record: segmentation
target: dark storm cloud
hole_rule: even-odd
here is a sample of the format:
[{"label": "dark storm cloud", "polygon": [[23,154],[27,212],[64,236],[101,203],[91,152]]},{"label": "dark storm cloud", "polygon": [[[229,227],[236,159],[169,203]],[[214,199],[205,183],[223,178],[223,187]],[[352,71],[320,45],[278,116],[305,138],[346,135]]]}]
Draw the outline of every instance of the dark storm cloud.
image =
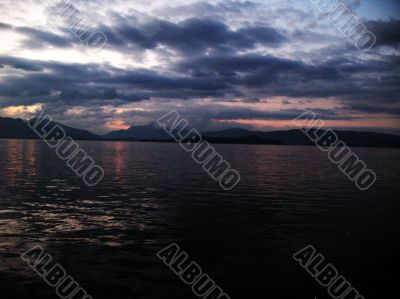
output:
[{"label": "dark storm cloud", "polygon": [[[99,64],[68,64],[56,62],[47,62],[0,56],[0,64],[16,70],[18,73],[11,73],[0,81],[1,97],[9,97],[26,102],[28,97],[33,103],[61,101],[67,104],[94,105],[105,103],[117,105],[126,102],[140,101],[153,98],[172,99],[192,99],[208,97],[227,99],[241,98],[245,101],[270,96],[305,97],[339,97],[354,109],[366,112],[370,112],[355,104],[374,102],[377,98],[382,103],[398,102],[400,78],[397,73],[399,57],[388,55],[385,59],[368,62],[357,62],[346,59],[333,59],[320,64],[307,64],[301,61],[280,58],[269,55],[222,55],[217,54],[213,56],[202,56],[195,59],[183,56],[180,63],[173,66],[168,73],[149,69],[125,69]],[[387,113],[393,114],[397,111],[386,109]]]},{"label": "dark storm cloud", "polygon": [[7,30],[15,32],[23,35],[25,39],[23,44],[27,47],[32,48],[41,48],[47,46],[52,46],[62,48],[72,47],[76,41],[73,40],[70,34],[62,35],[58,35],[45,30],[36,29],[24,26],[14,26],[4,23],[0,23],[0,30]]},{"label": "dark storm cloud", "polygon": [[6,56],[0,56],[0,64],[16,69],[20,69],[26,71],[40,71],[44,69],[40,65],[40,63],[36,63],[28,60],[22,59]]},{"label": "dark storm cloud", "polygon": [[179,66],[179,70],[196,78],[214,78],[214,80],[222,80],[233,85],[244,86],[249,88],[278,87],[284,80],[286,87],[290,87],[291,83],[302,83],[313,80],[335,80],[339,79],[339,74],[336,68],[322,65],[318,66],[309,65],[299,61],[279,58],[272,56],[266,56],[253,54],[251,55],[240,55],[224,56],[204,57],[182,62]]},{"label": "dark storm cloud", "polygon": [[389,21],[370,21],[366,24],[369,30],[373,32],[377,36],[377,41],[376,45],[378,46],[385,45],[398,47],[400,43],[400,19],[392,19]]},{"label": "dark storm cloud", "polygon": [[[363,61],[352,45],[342,46],[331,46],[306,53],[301,52],[303,45],[331,42],[335,37],[325,34],[317,28],[289,28],[285,31],[255,20],[251,20],[233,25],[222,14],[239,14],[244,10],[256,11],[258,4],[244,2],[234,6],[231,2],[215,5],[204,3],[189,4],[176,9],[176,13],[181,13],[180,21],[173,22],[171,18],[160,19],[152,18],[142,20],[131,11],[125,15],[114,15],[109,20],[96,28],[106,34],[108,41],[107,49],[125,55],[142,53],[136,50],[156,50],[156,58],[164,59],[159,68],[119,68],[106,64],[79,64],[37,61],[0,55],[0,68],[3,75],[0,85],[2,105],[9,105],[11,98],[15,104],[43,102],[70,105],[92,106],[106,104],[117,106],[124,103],[155,99],[189,100],[208,97],[246,103],[256,103],[268,97],[277,96],[315,98],[339,97],[347,109],[373,114],[373,102],[379,101],[378,111],[389,114],[398,114],[398,110],[389,108],[389,103],[398,103],[400,80],[398,73],[400,58],[396,55],[376,55]],[[24,46],[30,48],[51,47],[65,49],[76,46],[79,42],[66,27],[61,28],[62,35],[35,28],[16,27],[0,22],[0,30],[11,30],[25,36]],[[370,21],[367,25],[377,36],[379,45],[399,45],[399,20],[385,21]],[[220,119],[255,118],[267,119],[273,115],[240,108],[219,113]],[[298,115],[299,110],[276,114],[276,119],[290,119]],[[157,56],[160,49],[173,49],[174,57]],[[340,119],[338,115],[321,111],[325,118]],[[282,54],[267,54],[276,52],[276,47],[282,47]],[[289,11],[279,10],[281,17]],[[290,9],[290,15],[301,11]]]},{"label": "dark storm cloud", "polygon": [[119,22],[112,27],[101,27],[100,30],[105,33],[111,46],[122,47],[134,46],[147,49],[152,49],[159,45],[163,45],[184,53],[200,53],[210,49],[227,52],[236,52],[240,50],[254,48],[256,44],[266,45],[275,47],[280,45],[287,40],[285,36],[274,28],[264,25],[244,27],[236,31],[231,30],[226,24],[220,21],[209,19],[189,18],[178,23],[174,23],[162,20],[154,20],[146,24],[138,25],[124,19],[119,19]]},{"label": "dark storm cloud", "polygon": [[45,102],[57,99],[62,99],[68,101],[81,99],[85,101],[92,99],[112,99],[117,96],[112,87],[104,86],[91,86],[92,80],[95,81],[109,74],[100,67],[95,65],[67,64],[52,62],[47,62],[0,56],[0,63],[13,68],[25,71],[22,74],[10,75],[0,82],[1,97],[13,97],[19,99],[31,98],[32,103],[43,101]]},{"label": "dark storm cloud", "polygon": [[358,111],[374,114],[378,113],[391,114],[400,116],[400,107],[394,107],[390,105],[372,104],[364,103],[362,104],[356,103],[355,104],[351,104],[345,108],[348,109],[352,109]]},{"label": "dark storm cloud", "polygon": [[[211,79],[194,79],[187,77],[160,74],[154,71],[139,69],[129,71],[108,66],[89,64],[66,64],[55,62],[45,62],[9,57],[0,57],[0,63],[18,70],[24,70],[23,74],[10,75],[0,82],[1,97],[30,98],[33,103],[60,100],[70,104],[74,103],[88,106],[92,100],[107,100],[138,101],[148,99],[152,97],[175,98],[190,98],[204,96],[213,96],[220,97],[224,95],[224,90],[228,89],[228,85],[221,81],[215,81]],[[38,72],[46,68],[46,72]]]},{"label": "dark storm cloud", "polygon": [[[234,53],[241,50],[254,48],[258,44],[267,46],[276,47],[288,40],[282,33],[275,29],[266,25],[260,25],[244,27],[234,31],[229,28],[224,22],[206,18],[202,19],[198,18],[189,18],[177,23],[156,19],[150,20],[145,23],[137,24],[135,16],[123,18],[116,18],[117,22],[111,26],[99,26],[98,30],[102,31],[106,36],[108,41],[108,45],[118,48],[119,51],[128,51],[132,48],[153,49],[159,45],[166,46],[184,53],[201,53],[210,49],[217,51],[230,52]],[[63,34],[61,35],[43,30],[26,27],[14,27],[8,24],[0,23],[0,29],[7,30],[12,30],[25,36],[25,46],[33,48],[38,48],[48,46],[52,46],[62,48],[72,47],[80,43],[78,39],[74,37],[67,27],[60,28]]]},{"label": "dark storm cloud", "polygon": [[0,22],[0,30],[9,30],[13,28],[13,26],[5,23]]},{"label": "dark storm cloud", "polygon": [[18,27],[14,29],[16,32],[24,34],[27,38],[25,43],[27,47],[35,48],[39,48],[48,45],[62,48],[67,47],[71,47],[74,43],[70,35],[61,36],[48,32],[27,27]]},{"label": "dark storm cloud", "polygon": [[287,38],[279,32],[273,28],[271,27],[260,25],[261,26],[256,26],[244,28],[239,30],[238,32],[246,35],[254,39],[254,43],[257,43],[274,46],[279,45],[285,41],[287,41]]},{"label": "dark storm cloud", "polygon": [[[227,120],[238,119],[242,119],[251,120],[255,119],[260,120],[293,120],[304,112],[304,110],[298,109],[288,109],[284,111],[277,112],[277,111],[268,112],[242,108],[225,108],[221,111],[211,116],[214,118]],[[323,109],[312,109],[320,117],[326,120],[345,120],[354,119],[354,117],[348,116],[344,116],[343,113],[337,113],[331,110]]]},{"label": "dark storm cloud", "polygon": [[[184,53],[201,53],[211,49],[217,51],[230,52],[234,53],[240,50],[251,49],[260,44],[265,46],[276,47],[284,43],[287,39],[282,32],[264,24],[260,24],[242,27],[234,31],[222,21],[212,18],[188,18],[176,23],[160,19],[150,19],[145,22],[138,22],[138,17],[134,14],[123,17],[119,16],[114,16],[114,21],[113,25],[100,25],[97,29],[107,35],[108,45],[118,48],[119,51],[128,51],[133,48],[153,49],[159,45],[166,46]],[[61,48],[72,47],[80,42],[74,37],[66,25],[59,28],[63,33],[62,35],[35,28],[13,26],[4,23],[0,23],[0,29],[5,30],[12,30],[25,36],[25,45],[32,48],[38,48],[48,46],[52,46]]]},{"label": "dark storm cloud", "polygon": [[229,14],[233,14],[237,15],[245,11],[253,11],[260,8],[260,4],[248,1],[222,1],[212,4],[207,2],[201,1],[192,3],[173,7],[169,6],[163,7],[163,9],[157,11],[157,13],[161,14],[185,16],[199,16],[197,15],[206,16],[219,16],[223,17]]}]

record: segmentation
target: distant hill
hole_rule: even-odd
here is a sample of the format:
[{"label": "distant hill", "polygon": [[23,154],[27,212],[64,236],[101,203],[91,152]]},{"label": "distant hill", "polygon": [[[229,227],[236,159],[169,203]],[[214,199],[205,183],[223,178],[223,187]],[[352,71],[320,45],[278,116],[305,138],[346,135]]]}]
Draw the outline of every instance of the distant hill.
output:
[{"label": "distant hill", "polygon": [[[280,131],[264,132],[254,131],[238,128],[233,128],[219,131],[207,132],[202,133],[203,138],[207,140],[211,143],[228,143],[265,144],[300,145],[313,145],[312,141],[299,129]],[[350,146],[381,147],[399,147],[400,143],[400,136],[382,133],[363,132],[353,131],[335,131],[338,135],[340,139]],[[135,126],[125,130],[114,131],[102,136],[106,139],[133,140],[154,141],[172,141],[171,136],[155,125],[155,124],[144,126]]]},{"label": "distant hill", "polygon": [[[240,144],[253,144],[312,145],[312,142],[298,129],[283,131],[262,132],[246,130],[246,129],[235,128],[225,130],[202,133],[203,138],[211,143]],[[103,136],[96,135],[86,130],[78,129],[59,124],[64,128],[68,136],[76,140],[108,140],[112,141],[116,140],[127,141],[145,141],[149,142],[156,141],[172,142],[171,136],[156,125],[154,124],[143,126],[134,126],[126,130],[113,131]],[[340,140],[344,141],[348,146],[381,147],[400,147],[400,136],[390,134],[369,132],[347,131],[337,131],[336,132]],[[36,135],[27,125],[22,119],[5,118],[0,117],[0,139],[39,139]],[[52,122],[50,127],[58,123]]]},{"label": "distant hill", "polygon": [[[51,128],[57,124],[61,126],[65,131],[67,136],[69,136],[74,139],[77,140],[98,140],[102,139],[102,137],[91,132],[86,130],[69,127],[57,122],[53,122],[48,125],[49,127],[45,130],[50,130]],[[33,119],[29,121],[31,122],[35,122],[37,120]]]},{"label": "distant hill", "polygon": [[[203,136],[216,137],[222,138],[237,137],[235,138],[251,135],[271,140],[277,140],[286,145],[312,145],[312,142],[301,130],[297,129],[282,131],[262,132],[250,131],[242,129],[230,129],[222,131],[208,132],[203,133]],[[390,134],[369,132],[345,131],[335,130],[335,132],[338,136],[340,140],[344,141],[349,146],[379,147],[399,147],[400,143],[400,136]],[[323,129],[321,132],[325,132]]]},{"label": "distant hill", "polygon": [[148,140],[161,140],[165,139],[166,140],[171,138],[171,136],[161,129],[154,124],[143,126],[133,126],[126,130],[121,130],[113,131],[103,136],[103,138],[108,139],[113,139]]},{"label": "distant hill", "polygon": [[28,126],[23,120],[19,119],[8,118],[4,118],[0,117],[0,138],[5,139],[37,139],[36,135]]},{"label": "distant hill", "polygon": [[[32,131],[29,127],[22,119],[4,118],[0,117],[0,139],[39,139],[35,132]],[[56,122],[49,123],[49,129],[58,124],[65,130],[66,134],[76,140],[97,140],[101,139],[101,137],[88,131],[74,128],[63,125]],[[35,122],[35,119],[34,119],[29,122]]]}]

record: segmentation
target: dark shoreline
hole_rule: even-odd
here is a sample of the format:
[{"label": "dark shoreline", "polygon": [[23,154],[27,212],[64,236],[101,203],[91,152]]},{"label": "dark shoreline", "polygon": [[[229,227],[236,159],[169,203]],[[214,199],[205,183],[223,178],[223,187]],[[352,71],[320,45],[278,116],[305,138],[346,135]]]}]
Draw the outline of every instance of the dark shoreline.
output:
[{"label": "dark shoreline", "polygon": [[[74,138],[74,140],[79,141],[86,141],[109,142],[128,142],[151,143],[177,143],[174,139],[162,140],[145,140],[123,139],[84,139]],[[232,142],[227,142],[211,141],[208,139],[203,139],[212,144],[238,145],[258,145],[281,146],[297,146],[316,147],[316,145],[311,143],[309,144],[300,144],[268,143],[254,143]],[[396,149],[400,148],[400,145],[393,146],[375,145],[377,146],[358,145],[348,144],[348,146],[360,148],[387,148]],[[0,140],[43,140],[38,138],[0,138]]]}]

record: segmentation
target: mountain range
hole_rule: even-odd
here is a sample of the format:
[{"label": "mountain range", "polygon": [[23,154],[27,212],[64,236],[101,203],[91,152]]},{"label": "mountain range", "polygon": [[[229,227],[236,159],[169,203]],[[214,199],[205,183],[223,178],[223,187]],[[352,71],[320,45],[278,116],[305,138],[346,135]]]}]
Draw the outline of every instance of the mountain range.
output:
[{"label": "mountain range", "polygon": [[[239,128],[233,128],[219,131],[205,132],[201,133],[204,139],[211,143],[252,144],[271,144],[294,145],[312,145],[312,142],[305,136],[301,130],[297,129],[282,131],[261,132],[248,130]],[[152,141],[173,142],[171,136],[154,124],[142,126],[133,126],[126,130],[120,130],[114,131],[102,136],[92,133],[87,130],[72,128],[56,122],[52,122],[50,126],[57,124],[63,127],[67,135],[76,140],[88,140],[111,141],[121,140],[124,141]],[[380,147],[400,147],[400,136],[391,134],[370,132],[344,131],[335,130],[340,140],[344,141],[349,146]],[[0,139],[40,139],[22,119],[4,118],[0,116]]]},{"label": "mountain range", "polygon": [[[0,117],[0,139],[40,139],[36,134],[28,125],[24,120],[20,119],[6,118]],[[58,124],[65,130],[67,136],[69,136],[76,140],[99,140],[104,139],[100,136],[92,133],[86,130],[78,129],[66,126],[62,124],[55,122],[48,123],[49,129]],[[36,118],[29,121],[32,123],[36,122]]]}]

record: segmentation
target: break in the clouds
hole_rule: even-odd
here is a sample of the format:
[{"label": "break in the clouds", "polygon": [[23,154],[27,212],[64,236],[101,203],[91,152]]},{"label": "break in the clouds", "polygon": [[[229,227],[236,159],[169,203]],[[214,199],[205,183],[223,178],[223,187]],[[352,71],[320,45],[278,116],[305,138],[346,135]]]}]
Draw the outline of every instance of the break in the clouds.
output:
[{"label": "break in the clouds", "polygon": [[[84,44],[71,31],[68,24],[43,1],[9,1],[0,2],[1,21],[0,26],[0,114],[7,116],[18,116],[22,111],[43,107],[57,120],[68,124],[87,128],[100,133],[133,125],[153,122],[155,118],[171,109],[176,109],[204,130],[238,126],[261,129],[288,128],[291,120],[307,109],[313,109],[333,127],[396,131],[400,129],[399,69],[400,23],[399,4],[395,1],[344,1],[377,37],[377,44],[369,52],[360,52],[309,1],[128,1],[116,0],[70,1],[93,30],[102,31],[108,39],[103,51],[95,52],[87,51]],[[372,11],[372,6],[379,2],[380,8]]]}]

